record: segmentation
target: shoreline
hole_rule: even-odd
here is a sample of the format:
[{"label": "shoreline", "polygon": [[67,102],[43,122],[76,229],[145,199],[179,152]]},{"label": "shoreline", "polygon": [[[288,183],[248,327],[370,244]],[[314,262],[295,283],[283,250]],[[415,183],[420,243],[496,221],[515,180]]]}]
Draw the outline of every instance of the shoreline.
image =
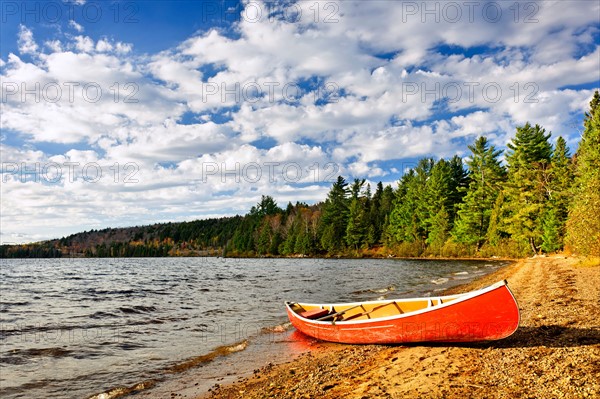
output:
[{"label": "shoreline", "polygon": [[[578,266],[579,258],[559,256],[522,259],[470,282],[444,290],[444,295],[472,290],[506,279],[517,300],[521,313],[520,329],[504,340],[469,344],[395,345],[334,345],[326,350],[307,351],[293,360],[255,370],[253,375],[241,378],[226,385],[216,385],[197,399],[287,397],[302,398],[316,397],[331,398],[395,397],[450,398],[489,397],[493,398],[525,396],[539,398],[591,398],[600,395],[600,383],[591,377],[600,374],[600,324],[593,316],[600,314],[600,266]],[[171,393],[171,397],[184,397],[177,393]]]},{"label": "shoreline", "polygon": [[[363,250],[359,254],[345,253],[333,253],[306,255],[274,255],[270,254],[266,255],[232,254],[222,255],[222,250],[191,251],[180,255],[152,256],[87,256],[81,252],[70,252],[58,257],[0,257],[2,259],[47,259],[51,258],[60,259],[129,259],[162,258],[217,258],[240,259],[339,259],[343,260],[352,259],[388,259],[411,260],[471,260],[510,261],[517,261],[523,258],[518,258],[503,256],[439,256],[435,255],[421,256],[402,256],[396,255],[391,252],[384,252],[384,246]],[[553,255],[536,255],[536,257],[548,257]]]},{"label": "shoreline", "polygon": [[[217,356],[209,364],[193,367],[178,375],[161,381],[149,389],[135,392],[136,397],[161,398],[171,395],[190,398],[205,394],[216,385],[228,385],[252,375],[257,370],[265,366],[286,363],[307,352],[311,353],[335,350],[346,347],[342,344],[320,341],[297,332],[292,326],[284,313],[283,318],[276,326],[267,326],[262,328],[263,333],[247,338],[248,343],[243,350],[226,356]],[[445,281],[440,283],[433,282],[420,294],[427,295],[426,291],[433,295],[437,295],[459,284],[463,284],[477,278],[477,271],[473,271],[474,275],[470,277],[462,276],[456,277],[452,274],[448,280],[456,280],[449,282]],[[493,270],[487,270],[487,274],[496,270],[505,268],[514,262],[495,259],[485,260],[477,259],[472,261],[480,265],[478,269],[482,271],[493,265]],[[394,259],[384,259],[385,262],[394,262]],[[386,295],[393,295],[393,293],[386,290]],[[398,295],[408,296],[402,292]],[[397,259],[399,263],[405,259]]]}]

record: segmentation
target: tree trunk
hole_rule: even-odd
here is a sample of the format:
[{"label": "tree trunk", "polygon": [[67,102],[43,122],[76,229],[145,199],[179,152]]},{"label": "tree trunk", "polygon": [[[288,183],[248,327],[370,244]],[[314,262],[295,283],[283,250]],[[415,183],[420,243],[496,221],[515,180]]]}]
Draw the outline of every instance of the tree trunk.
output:
[{"label": "tree trunk", "polygon": [[537,249],[534,242],[534,240],[532,237],[529,239],[531,247],[533,251],[534,256],[537,255]]}]

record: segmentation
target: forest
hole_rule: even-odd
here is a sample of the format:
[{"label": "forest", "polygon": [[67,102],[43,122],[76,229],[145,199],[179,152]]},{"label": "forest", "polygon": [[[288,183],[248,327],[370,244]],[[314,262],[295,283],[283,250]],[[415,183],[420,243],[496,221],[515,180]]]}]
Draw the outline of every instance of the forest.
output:
[{"label": "forest", "polygon": [[351,257],[374,256],[425,257],[519,257],[562,251],[584,255],[600,256],[600,112],[600,94],[596,91],[585,114],[582,135],[577,149],[572,155],[563,136],[551,141],[551,134],[540,125],[527,123],[518,127],[505,151],[498,149],[485,137],[479,137],[470,145],[465,160],[457,155],[449,159],[422,158],[413,169],[403,174],[395,187],[384,186],[380,181],[374,188],[363,179],[348,181],[341,176],[333,183],[325,200],[314,205],[298,202],[281,208],[273,197],[265,196],[246,215],[193,221],[90,231],[39,243],[0,246],[0,257],[9,258],[77,256],[96,257],[196,256],[336,256]]}]

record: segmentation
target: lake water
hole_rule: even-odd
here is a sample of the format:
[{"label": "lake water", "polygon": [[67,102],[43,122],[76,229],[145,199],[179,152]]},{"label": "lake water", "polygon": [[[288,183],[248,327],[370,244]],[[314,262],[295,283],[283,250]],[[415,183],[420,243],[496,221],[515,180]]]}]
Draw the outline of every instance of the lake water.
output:
[{"label": "lake water", "polygon": [[[202,369],[214,378],[225,369],[245,373],[258,359],[266,361],[294,348],[294,341],[283,304],[285,300],[305,302],[337,302],[371,300],[380,298],[424,296],[493,271],[508,263],[484,261],[429,261],[382,259],[354,260],[309,259],[142,258],[121,259],[2,259],[0,265],[0,398],[109,398],[126,396],[133,386],[150,396],[192,370]],[[222,359],[235,358],[234,365],[224,363]]]}]

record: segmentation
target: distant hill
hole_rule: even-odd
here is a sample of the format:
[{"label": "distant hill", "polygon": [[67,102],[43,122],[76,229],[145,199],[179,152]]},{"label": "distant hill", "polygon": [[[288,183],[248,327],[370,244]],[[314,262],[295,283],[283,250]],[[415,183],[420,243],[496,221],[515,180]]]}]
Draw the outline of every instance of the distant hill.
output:
[{"label": "distant hill", "polygon": [[167,256],[205,256],[219,254],[231,238],[243,219],[242,215],[193,221],[189,222],[169,223],[120,228],[108,228],[100,230],[92,230],[74,234],[58,239],[36,243],[19,245],[0,245],[0,257],[5,258],[67,257],[144,257]]}]

